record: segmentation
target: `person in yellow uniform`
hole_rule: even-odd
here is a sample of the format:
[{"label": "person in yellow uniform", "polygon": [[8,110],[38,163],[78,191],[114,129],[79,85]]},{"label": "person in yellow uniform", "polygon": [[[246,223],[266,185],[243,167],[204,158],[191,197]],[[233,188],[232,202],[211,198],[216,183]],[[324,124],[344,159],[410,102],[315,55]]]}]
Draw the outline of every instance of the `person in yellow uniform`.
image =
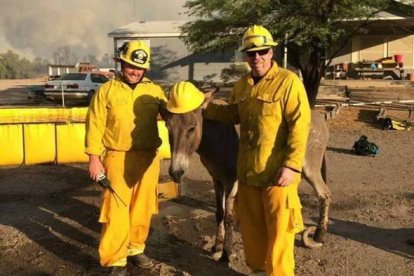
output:
[{"label": "person in yellow uniform", "polygon": [[161,144],[157,126],[157,115],[165,109],[166,98],[163,89],[144,76],[150,64],[150,50],[144,41],[135,40],[125,43],[120,49],[116,58],[121,64],[121,75],[103,84],[93,97],[89,106],[86,123],[86,152],[89,156],[89,175],[96,182],[103,173],[111,185],[113,191],[105,189],[103,193],[99,222],[103,224],[99,247],[100,264],[104,267],[111,267],[111,275],[127,275],[127,260],[142,268],[150,268],[154,262],[144,254],[145,245],[149,232],[152,214],[158,213],[157,187],[160,169],[160,161],[156,150]]},{"label": "person in yellow uniform", "polygon": [[294,242],[295,234],[303,230],[303,223],[301,213],[301,205],[298,195],[298,188],[301,178],[301,173],[310,127],[310,109],[305,89],[300,79],[293,72],[280,68],[273,59],[273,46],[277,45],[269,31],[262,26],[254,25],[246,30],[242,39],[242,53],[252,71],[234,84],[229,105],[221,105],[209,104],[204,111],[204,118],[220,120],[240,125],[240,136],[238,160],[238,175],[239,187],[236,203],[236,214],[239,222],[246,262],[255,274],[260,275],[277,276],[294,275]]}]

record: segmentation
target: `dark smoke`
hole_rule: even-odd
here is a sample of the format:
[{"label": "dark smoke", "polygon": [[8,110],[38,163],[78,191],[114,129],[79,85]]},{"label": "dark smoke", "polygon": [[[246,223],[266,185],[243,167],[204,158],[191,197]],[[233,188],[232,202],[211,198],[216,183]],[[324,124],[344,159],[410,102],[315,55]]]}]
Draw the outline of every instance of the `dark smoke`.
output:
[{"label": "dark smoke", "polygon": [[87,57],[95,57],[99,59],[106,53],[112,54],[112,40],[106,35],[110,32],[135,20],[181,20],[186,18],[182,7],[186,0],[165,0],[161,1],[123,0],[118,1],[108,0],[38,0],[34,1],[28,0],[0,0],[0,53],[11,50],[26,58],[32,59],[36,57],[45,58],[52,62],[56,52],[65,54],[71,59],[83,59]]}]

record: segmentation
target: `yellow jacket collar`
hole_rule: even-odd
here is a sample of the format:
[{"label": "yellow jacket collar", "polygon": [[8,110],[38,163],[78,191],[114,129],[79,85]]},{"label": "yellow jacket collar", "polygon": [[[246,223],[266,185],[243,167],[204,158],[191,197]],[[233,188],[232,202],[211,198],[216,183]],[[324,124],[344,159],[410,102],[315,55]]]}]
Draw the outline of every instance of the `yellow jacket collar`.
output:
[{"label": "yellow jacket collar", "polygon": [[[122,74],[117,74],[115,78],[115,79],[119,84],[120,85],[124,87],[124,86],[128,86],[129,88],[128,84],[127,84],[123,81]],[[146,77],[144,76],[141,80],[137,85],[140,84],[145,84],[152,83],[152,81]]]}]

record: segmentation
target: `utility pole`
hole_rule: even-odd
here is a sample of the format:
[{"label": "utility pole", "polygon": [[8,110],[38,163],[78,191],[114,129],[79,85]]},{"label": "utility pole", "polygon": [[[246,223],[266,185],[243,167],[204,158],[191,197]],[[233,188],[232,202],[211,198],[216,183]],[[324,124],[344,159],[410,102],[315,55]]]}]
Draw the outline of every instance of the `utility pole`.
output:
[{"label": "utility pole", "polygon": [[288,52],[287,48],[288,38],[288,33],[285,33],[285,36],[283,50],[283,68],[287,68],[287,64]]}]

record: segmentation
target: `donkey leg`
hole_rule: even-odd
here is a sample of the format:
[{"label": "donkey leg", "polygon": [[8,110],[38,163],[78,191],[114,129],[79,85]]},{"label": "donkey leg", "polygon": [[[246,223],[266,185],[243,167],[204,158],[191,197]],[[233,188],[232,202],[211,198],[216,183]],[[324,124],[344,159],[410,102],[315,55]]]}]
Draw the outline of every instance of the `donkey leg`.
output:
[{"label": "donkey leg", "polygon": [[316,242],[323,243],[328,228],[329,216],[329,209],[331,197],[331,193],[329,188],[320,174],[312,174],[304,176],[307,180],[313,187],[317,195],[320,202],[319,213],[319,219],[318,226],[316,230],[314,235],[314,239]]},{"label": "donkey leg", "polygon": [[238,186],[238,182],[233,180],[229,180],[231,181],[227,181],[225,185],[226,195],[224,225],[225,229],[224,246],[224,252],[223,259],[227,255],[228,257],[232,256],[233,241],[235,221],[234,205],[235,199],[237,192]]},{"label": "donkey leg", "polygon": [[329,208],[331,199],[330,192],[328,186],[325,185],[326,189],[325,188],[323,192],[321,192],[321,196],[319,197],[320,201],[320,210],[318,227],[315,233],[314,239],[316,242],[320,242],[323,243],[328,229],[329,217]]},{"label": "donkey leg", "polygon": [[213,180],[214,184],[216,201],[216,221],[217,225],[216,236],[215,244],[213,248],[213,259],[217,261],[221,259],[223,255],[224,248],[225,228],[224,218],[225,210],[225,192],[223,186],[220,181]]}]

